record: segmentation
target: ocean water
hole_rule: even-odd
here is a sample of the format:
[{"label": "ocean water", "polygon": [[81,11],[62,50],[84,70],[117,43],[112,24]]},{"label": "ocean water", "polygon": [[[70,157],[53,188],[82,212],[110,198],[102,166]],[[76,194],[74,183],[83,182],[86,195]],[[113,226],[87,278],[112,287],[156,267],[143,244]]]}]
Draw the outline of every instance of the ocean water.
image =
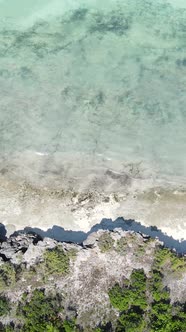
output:
[{"label": "ocean water", "polygon": [[125,188],[130,178],[161,182],[182,186],[186,184],[186,2],[182,0],[91,0],[87,1],[79,0],[39,0],[0,0],[0,171],[3,176],[18,178],[38,184],[76,187],[99,188],[103,190],[114,190],[110,182],[116,181],[116,188]]}]

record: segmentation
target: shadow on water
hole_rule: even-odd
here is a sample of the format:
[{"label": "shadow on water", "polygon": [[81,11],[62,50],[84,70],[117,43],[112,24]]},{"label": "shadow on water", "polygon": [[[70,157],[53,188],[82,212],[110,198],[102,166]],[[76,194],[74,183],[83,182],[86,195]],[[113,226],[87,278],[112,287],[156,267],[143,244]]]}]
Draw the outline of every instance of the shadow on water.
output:
[{"label": "shadow on water", "polygon": [[[177,240],[172,237],[165,234],[161,230],[154,226],[144,226],[139,222],[134,221],[136,220],[126,220],[122,217],[118,217],[114,222],[112,219],[103,219],[100,223],[95,225],[86,233],[82,231],[76,231],[66,230],[62,227],[54,225],[54,226],[46,231],[44,231],[38,228],[34,228],[28,227],[24,228],[24,230],[16,231],[13,235],[20,233],[35,233],[41,236],[42,238],[47,237],[54,239],[61,242],[66,242],[77,243],[81,244],[90,234],[99,230],[108,230],[112,231],[116,228],[120,228],[125,231],[132,231],[140,233],[153,238],[157,238],[164,243],[164,246],[171,249],[175,249],[177,253],[182,254],[186,253],[186,240],[181,241]],[[0,239],[5,238],[6,232],[5,228],[1,223],[0,228]]]}]

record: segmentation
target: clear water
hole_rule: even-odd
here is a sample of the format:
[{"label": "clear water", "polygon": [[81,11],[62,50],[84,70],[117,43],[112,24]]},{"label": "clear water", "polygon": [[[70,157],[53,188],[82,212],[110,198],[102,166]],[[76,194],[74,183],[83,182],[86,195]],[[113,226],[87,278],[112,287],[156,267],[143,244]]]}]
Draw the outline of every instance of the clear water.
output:
[{"label": "clear water", "polygon": [[80,178],[98,172],[99,168],[106,172],[108,168],[122,172],[129,169],[127,165],[138,165],[147,178],[153,176],[160,180],[186,182],[186,4],[184,0],[130,0],[120,1],[112,0],[90,1],[66,0],[39,0],[0,0],[0,158],[2,174],[11,171],[18,176],[41,179],[52,179],[56,178],[61,184],[61,179],[68,179]]}]

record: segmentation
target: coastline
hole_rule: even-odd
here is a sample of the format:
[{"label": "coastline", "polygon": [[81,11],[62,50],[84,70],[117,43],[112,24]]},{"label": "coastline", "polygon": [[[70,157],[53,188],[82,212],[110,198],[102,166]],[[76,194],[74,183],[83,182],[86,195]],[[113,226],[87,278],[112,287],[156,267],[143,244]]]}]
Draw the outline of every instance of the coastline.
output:
[{"label": "coastline", "polygon": [[72,178],[65,177],[65,173],[63,168],[64,174],[48,172],[44,177],[39,180],[39,174],[34,178],[29,178],[24,172],[16,173],[12,172],[12,168],[6,168],[6,172],[1,167],[0,188],[0,219],[2,223],[6,227],[8,235],[28,227],[37,228],[46,231],[54,226],[58,226],[67,230],[87,232],[95,225],[100,223],[102,219],[106,218],[114,220],[120,217],[133,220],[140,223],[145,226],[155,226],[166,234],[178,240],[182,240],[186,238],[186,191],[183,186],[162,182],[152,177],[144,176],[138,172],[135,178],[128,172],[119,172],[108,169],[100,168],[98,172],[91,173],[90,170],[80,169],[86,175],[73,183]]},{"label": "coastline", "polygon": [[44,230],[50,229],[54,224],[67,229],[87,232],[93,225],[99,224],[104,217],[114,220],[119,217],[139,221],[142,225],[155,226],[177,239],[186,238],[186,211],[185,108],[185,41],[185,11],[179,9],[184,7],[181,0],[177,4],[174,0],[153,2],[124,2],[107,1],[88,3],[72,1],[65,5],[56,0],[54,4],[43,2],[34,7],[32,1],[23,15],[19,7],[20,1],[14,2],[14,7],[5,1],[0,2],[2,19],[0,24],[1,48],[1,80],[0,163],[0,220],[7,228],[9,234],[26,227],[39,227]]}]

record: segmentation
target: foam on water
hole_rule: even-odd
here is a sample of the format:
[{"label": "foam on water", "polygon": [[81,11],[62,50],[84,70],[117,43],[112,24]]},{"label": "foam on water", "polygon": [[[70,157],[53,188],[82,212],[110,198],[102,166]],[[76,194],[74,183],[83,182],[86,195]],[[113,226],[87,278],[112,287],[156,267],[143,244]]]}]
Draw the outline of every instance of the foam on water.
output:
[{"label": "foam on water", "polygon": [[129,170],[127,165],[138,165],[137,176],[184,184],[186,180],[186,45],[186,7],[183,1],[145,0],[129,1],[101,0],[81,1],[73,0],[65,1],[27,0],[26,5],[24,0],[0,0],[0,147],[1,169],[27,179],[39,182],[43,177],[46,186],[48,180],[56,178],[58,183],[78,178],[79,185],[86,174],[88,187],[91,176],[95,177],[100,172],[103,176],[108,168],[121,173]]}]

